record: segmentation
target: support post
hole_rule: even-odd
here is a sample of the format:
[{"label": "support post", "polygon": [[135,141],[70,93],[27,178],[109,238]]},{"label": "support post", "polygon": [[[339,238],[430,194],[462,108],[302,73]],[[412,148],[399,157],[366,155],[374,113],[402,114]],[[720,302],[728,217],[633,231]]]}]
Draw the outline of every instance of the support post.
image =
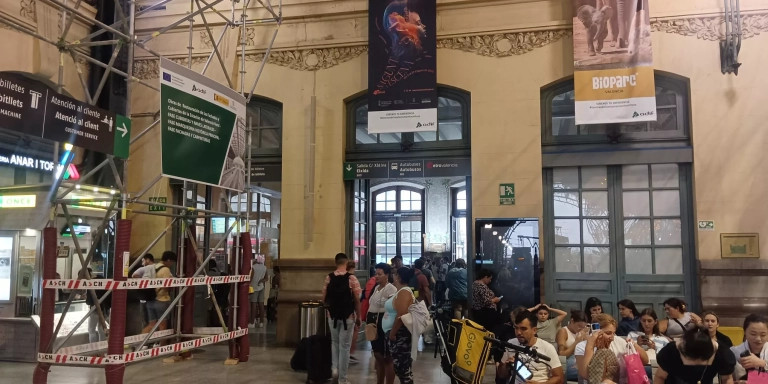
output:
[{"label": "support post", "polygon": [[[196,287],[190,287],[184,292],[182,300],[181,323],[181,328],[180,332],[183,334],[193,334],[194,320],[194,303]],[[191,241],[189,237],[182,234],[183,240],[186,244],[183,250],[183,255],[179,256],[184,258],[183,272],[185,277],[194,277],[197,264],[196,245]],[[191,358],[191,351],[187,351],[180,355],[184,358]],[[189,227],[188,230],[194,234],[195,227]]]},{"label": "support post", "polygon": [[[127,311],[126,312],[127,294],[127,290],[115,290],[112,294],[112,303],[110,332],[108,340],[108,354],[123,354]],[[132,220],[122,219],[117,221],[116,238],[113,275],[114,281],[123,281],[128,280],[123,274],[124,253],[129,252],[130,248],[131,228]],[[106,367],[106,380],[107,384],[122,384],[125,370],[125,364],[119,365],[111,365]]]},{"label": "support post", "polygon": [[[247,329],[249,320],[250,311],[248,289],[250,282],[242,282],[238,284],[238,304],[240,308],[238,312],[238,328]],[[240,259],[241,265],[240,270],[242,275],[249,275],[251,271],[251,259],[252,251],[250,235],[248,231],[241,233],[241,255]],[[237,341],[238,357],[240,362],[247,362],[249,357],[249,352],[250,346],[249,337],[240,337]]]},{"label": "support post", "polygon": [[[51,289],[43,289],[42,293],[40,321],[39,353],[50,353],[51,341],[53,337],[53,327],[55,300],[55,291]],[[56,261],[57,231],[55,227],[48,227],[43,229],[43,250],[42,271],[43,279],[56,279]],[[43,384],[47,383],[48,373],[50,369],[50,364],[46,363],[38,363],[33,375],[33,384]]]}]

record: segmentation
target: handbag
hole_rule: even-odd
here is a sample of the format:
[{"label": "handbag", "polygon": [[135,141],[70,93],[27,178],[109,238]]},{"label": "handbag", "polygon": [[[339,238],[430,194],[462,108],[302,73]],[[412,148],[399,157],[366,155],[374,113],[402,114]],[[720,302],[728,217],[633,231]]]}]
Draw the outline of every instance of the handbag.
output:
[{"label": "handbag", "polygon": [[747,378],[747,384],[768,384],[768,374],[765,370],[761,369],[753,369],[749,371]]},{"label": "handbag", "polygon": [[642,361],[634,346],[634,343],[628,342],[627,345],[627,354],[623,357],[626,368],[628,384],[646,384],[650,383],[649,379]]},{"label": "handbag", "polygon": [[365,337],[367,341],[373,341],[377,340],[378,336],[378,315],[377,318],[377,323],[370,323],[366,324],[365,329]]}]

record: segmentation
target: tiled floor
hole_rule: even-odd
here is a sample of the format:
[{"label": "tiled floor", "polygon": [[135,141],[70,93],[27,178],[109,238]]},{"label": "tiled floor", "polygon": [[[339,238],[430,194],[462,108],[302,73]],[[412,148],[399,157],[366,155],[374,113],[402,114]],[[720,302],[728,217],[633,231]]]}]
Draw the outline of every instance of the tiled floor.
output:
[{"label": "tiled floor", "polygon": [[[306,374],[292,371],[288,364],[294,349],[269,346],[274,344],[274,334],[270,326],[266,329],[251,329],[251,354],[248,362],[233,366],[226,366],[222,363],[227,356],[227,347],[223,344],[207,347],[194,355],[193,359],[171,364],[163,363],[161,359],[130,365],[125,370],[124,383],[204,383],[208,384],[221,383],[268,383],[272,384],[305,383]],[[98,384],[106,383],[104,369],[54,366],[48,376],[48,383]],[[450,383],[449,378],[440,370],[439,359],[433,358],[433,349],[429,345],[427,351],[420,354],[414,365],[415,383]],[[31,383],[36,364],[0,362],[0,383]],[[359,350],[354,354],[361,362],[350,366],[349,380],[354,384],[376,382],[371,353],[367,350]],[[484,382],[493,383],[493,370],[489,369]],[[360,343],[364,348],[366,343]]]}]

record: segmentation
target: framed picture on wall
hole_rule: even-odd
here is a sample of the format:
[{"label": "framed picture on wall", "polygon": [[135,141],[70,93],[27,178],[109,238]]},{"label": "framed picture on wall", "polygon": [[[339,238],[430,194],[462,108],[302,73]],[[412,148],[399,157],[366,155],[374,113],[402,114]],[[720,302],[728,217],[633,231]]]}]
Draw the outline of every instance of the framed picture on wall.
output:
[{"label": "framed picture on wall", "polygon": [[721,258],[759,258],[759,237],[757,233],[724,233],[720,235],[721,249]]}]

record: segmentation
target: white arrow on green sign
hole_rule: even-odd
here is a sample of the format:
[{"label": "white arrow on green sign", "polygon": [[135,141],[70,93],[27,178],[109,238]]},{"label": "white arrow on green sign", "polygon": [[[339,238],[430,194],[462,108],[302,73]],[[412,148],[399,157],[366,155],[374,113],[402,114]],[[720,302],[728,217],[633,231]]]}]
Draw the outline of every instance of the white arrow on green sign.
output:
[{"label": "white arrow on green sign", "polygon": [[115,127],[116,131],[114,137],[114,156],[120,158],[127,158],[129,155],[129,146],[131,137],[130,133],[131,127],[131,119],[117,113]]}]

